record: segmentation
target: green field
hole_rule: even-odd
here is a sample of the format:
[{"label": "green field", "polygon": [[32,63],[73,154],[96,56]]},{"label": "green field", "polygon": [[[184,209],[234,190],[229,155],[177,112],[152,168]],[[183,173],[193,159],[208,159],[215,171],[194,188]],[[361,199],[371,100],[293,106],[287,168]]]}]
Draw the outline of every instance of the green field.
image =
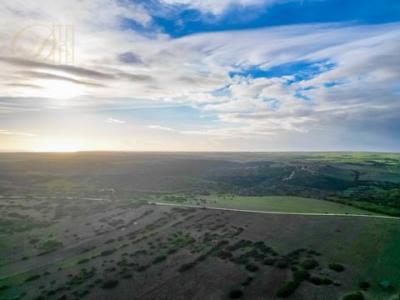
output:
[{"label": "green field", "polygon": [[304,213],[324,213],[347,214],[375,214],[364,210],[350,206],[338,203],[322,200],[309,198],[289,196],[244,196],[222,195],[212,195],[208,196],[198,196],[194,197],[176,196],[165,196],[158,199],[158,201],[171,203],[192,204],[198,204],[210,207],[237,209],[262,211],[277,212]]}]

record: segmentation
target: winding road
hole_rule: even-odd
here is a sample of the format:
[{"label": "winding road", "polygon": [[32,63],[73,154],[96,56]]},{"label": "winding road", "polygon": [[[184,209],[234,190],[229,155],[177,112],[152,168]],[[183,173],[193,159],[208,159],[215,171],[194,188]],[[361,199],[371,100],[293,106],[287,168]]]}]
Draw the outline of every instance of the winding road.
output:
[{"label": "winding road", "polygon": [[328,216],[351,217],[373,218],[386,219],[400,220],[400,217],[388,216],[384,215],[364,214],[357,214],[335,213],[317,213],[295,212],[269,211],[251,210],[241,209],[227,208],[207,206],[196,205],[186,204],[180,204],[160,202],[148,202],[149,205],[167,206],[182,207],[201,209],[219,210],[226,211],[230,211],[250,213],[266,214],[285,215],[293,215],[316,216]]}]

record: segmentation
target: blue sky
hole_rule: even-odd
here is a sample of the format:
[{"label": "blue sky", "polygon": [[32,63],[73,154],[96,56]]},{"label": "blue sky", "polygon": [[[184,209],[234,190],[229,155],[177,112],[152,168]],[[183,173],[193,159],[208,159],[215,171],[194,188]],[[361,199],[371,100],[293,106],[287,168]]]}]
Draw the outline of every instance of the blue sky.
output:
[{"label": "blue sky", "polygon": [[[21,4],[11,0],[4,0],[0,5],[0,77],[0,151],[140,150],[197,151],[270,151],[333,150],[399,151],[400,79],[400,2],[396,0],[218,0],[119,0],[56,1],[42,0]],[[74,53],[74,60],[67,60],[63,51],[56,61],[50,45],[59,40],[48,40],[54,23],[60,25],[62,34],[72,27],[75,40],[67,50]],[[62,45],[68,45],[70,35],[61,35]]]},{"label": "blue sky", "polygon": [[274,5],[255,5],[243,6],[234,2],[224,10],[221,14],[215,15],[209,11],[202,11],[195,7],[177,2],[164,13],[156,13],[164,10],[158,8],[164,4],[150,0],[147,5],[149,9],[155,11],[155,25],[160,27],[171,36],[178,37],[202,32],[232,30],[260,28],[271,26],[276,26],[315,23],[350,22],[356,22],[362,24],[376,24],[400,21],[400,2],[395,0],[350,0],[305,0],[301,1],[283,1]]}]

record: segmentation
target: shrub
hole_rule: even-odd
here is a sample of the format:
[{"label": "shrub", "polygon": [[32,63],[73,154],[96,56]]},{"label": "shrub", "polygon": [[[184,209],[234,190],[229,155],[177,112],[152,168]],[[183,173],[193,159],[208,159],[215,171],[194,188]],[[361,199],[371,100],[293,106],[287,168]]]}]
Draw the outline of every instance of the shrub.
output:
[{"label": "shrub", "polygon": [[284,285],[279,288],[276,294],[277,297],[280,298],[284,298],[288,297],[293,294],[298,287],[299,285],[299,283],[295,281],[291,281],[284,283]]},{"label": "shrub", "polygon": [[139,266],[137,269],[138,272],[142,272],[146,270],[148,267],[147,265],[141,265],[143,266]]},{"label": "shrub", "polygon": [[285,269],[289,267],[289,263],[285,260],[281,260],[277,262],[276,266],[281,269]]},{"label": "shrub", "polygon": [[297,270],[293,272],[293,277],[295,281],[300,282],[305,280],[309,278],[310,276],[309,272],[305,270],[304,270],[300,269],[302,270]]},{"label": "shrub", "polygon": [[34,274],[36,275],[32,275],[25,279],[26,282],[33,281],[39,279],[41,276],[38,274]]},{"label": "shrub", "polygon": [[243,293],[243,291],[238,289],[234,289],[230,291],[229,294],[229,298],[232,299],[237,299],[242,297]]},{"label": "shrub", "polygon": [[363,300],[365,299],[364,295],[360,292],[356,292],[349,294],[343,297],[343,300]]},{"label": "shrub", "polygon": [[86,263],[90,261],[88,258],[85,258],[81,259],[76,263],[81,264],[82,264]]},{"label": "shrub", "polygon": [[164,255],[159,255],[161,256],[157,256],[153,261],[153,264],[156,264],[161,262],[165,260],[166,260],[167,257]]},{"label": "shrub", "polygon": [[193,268],[196,264],[195,262],[190,262],[192,263],[188,263],[181,265],[179,269],[177,270],[180,272],[184,272],[189,270]]},{"label": "shrub", "polygon": [[242,286],[246,286],[250,284],[253,280],[253,277],[249,277],[251,276],[247,277],[247,278],[242,284]]},{"label": "shrub", "polygon": [[246,269],[251,272],[257,272],[259,269],[260,268],[256,265],[252,264],[248,264],[247,266],[246,264]]},{"label": "shrub", "polygon": [[308,280],[315,285],[322,285],[323,283],[323,279],[319,277],[315,276],[311,276]]},{"label": "shrub", "polygon": [[105,250],[100,253],[100,256],[108,256],[112,254],[117,250],[114,249],[107,249],[109,250]]},{"label": "shrub", "polygon": [[345,269],[343,265],[335,263],[332,263],[328,265],[329,268],[334,271],[339,272],[343,272]]},{"label": "shrub", "polygon": [[115,288],[118,284],[118,280],[108,280],[104,281],[101,285],[101,288],[104,289],[111,289]]},{"label": "shrub", "polygon": [[359,288],[363,289],[364,290],[368,290],[370,286],[370,283],[366,281],[363,281],[359,283]]},{"label": "shrub", "polygon": [[263,263],[265,265],[269,265],[271,266],[275,264],[276,260],[277,259],[272,258],[268,258],[264,260]]},{"label": "shrub", "polygon": [[314,269],[319,266],[318,260],[317,262],[315,259],[306,259],[308,260],[304,260],[301,264],[302,267],[307,270],[311,270]]}]

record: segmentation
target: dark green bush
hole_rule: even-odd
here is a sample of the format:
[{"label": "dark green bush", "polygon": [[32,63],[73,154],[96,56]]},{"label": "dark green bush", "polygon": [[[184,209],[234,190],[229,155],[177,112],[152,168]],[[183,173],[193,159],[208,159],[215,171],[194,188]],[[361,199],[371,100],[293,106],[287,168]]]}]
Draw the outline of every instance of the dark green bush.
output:
[{"label": "dark green bush", "polygon": [[306,259],[308,260],[304,260],[301,264],[302,267],[307,270],[311,270],[314,269],[319,266],[318,260],[317,262],[315,259]]},{"label": "dark green bush", "polygon": [[285,260],[281,260],[277,262],[276,265],[277,267],[281,269],[285,269],[289,267],[289,262]]},{"label": "dark green bush", "polygon": [[107,256],[112,254],[117,250],[113,249],[107,249],[109,250],[105,250],[100,253],[100,256]]},{"label": "dark green bush", "polygon": [[343,272],[345,269],[343,265],[335,263],[332,263],[327,266],[332,270],[336,271],[337,272]]},{"label": "dark green bush", "polygon": [[237,299],[242,297],[243,293],[243,291],[238,289],[233,289],[235,290],[231,290],[229,293],[229,298],[232,299]]},{"label": "dark green bush", "polygon": [[40,278],[41,276],[38,274],[36,274],[34,275],[29,276],[27,279],[24,280],[27,282],[36,280]]},{"label": "dark green bush", "polygon": [[363,300],[365,299],[364,295],[360,292],[356,292],[349,294],[343,297],[343,300]]},{"label": "dark green bush", "polygon": [[264,260],[263,263],[264,265],[268,265],[271,266],[275,264],[276,260],[275,258],[268,258]]},{"label": "dark green bush", "polygon": [[159,255],[161,256],[157,256],[153,261],[153,264],[156,264],[166,260],[167,257],[164,255]]},{"label": "dark green bush", "polygon": [[284,298],[288,297],[293,294],[298,287],[299,285],[299,283],[295,281],[291,281],[284,283],[284,285],[279,288],[276,294],[277,297],[280,298]]},{"label": "dark green bush", "polygon": [[293,272],[293,277],[295,281],[300,282],[305,280],[309,278],[310,276],[309,272],[305,270],[299,269],[301,270],[297,270]]},{"label": "dark green bush", "polygon": [[370,283],[366,281],[363,281],[359,283],[359,288],[363,289],[364,290],[368,290],[370,286]]},{"label": "dark green bush", "polygon": [[79,264],[83,264],[86,263],[90,261],[90,259],[86,258],[82,258],[84,259],[80,259],[77,263]]},{"label": "dark green bush", "polygon": [[118,284],[118,280],[108,280],[104,281],[101,285],[101,288],[104,289],[111,289],[115,288]]},{"label": "dark green bush", "polygon": [[181,265],[179,269],[177,270],[180,272],[184,272],[189,270],[193,268],[196,264],[195,262],[190,262],[192,263],[188,263]]},{"label": "dark green bush", "polygon": [[246,264],[246,269],[251,272],[255,272],[259,271],[259,267],[256,265],[252,264],[248,264],[247,266]]},{"label": "dark green bush", "polygon": [[322,285],[323,283],[323,279],[319,277],[315,276],[311,276],[308,280],[315,285]]}]

